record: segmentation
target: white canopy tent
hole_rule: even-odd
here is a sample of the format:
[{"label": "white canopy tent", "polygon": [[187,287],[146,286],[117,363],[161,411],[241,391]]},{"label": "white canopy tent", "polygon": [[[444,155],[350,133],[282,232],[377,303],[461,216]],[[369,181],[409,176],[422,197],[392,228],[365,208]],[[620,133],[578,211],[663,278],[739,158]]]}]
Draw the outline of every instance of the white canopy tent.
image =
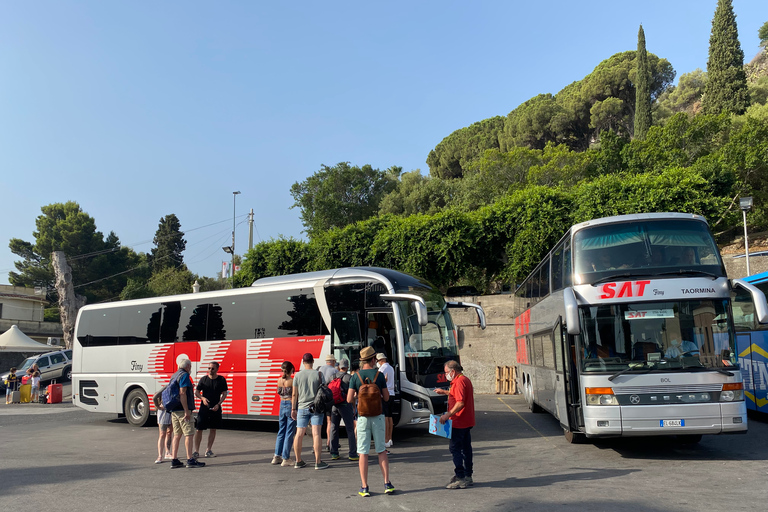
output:
[{"label": "white canopy tent", "polygon": [[50,351],[51,347],[42,344],[35,341],[26,335],[19,329],[17,325],[12,325],[11,328],[0,336],[0,352],[36,352],[40,353]]}]

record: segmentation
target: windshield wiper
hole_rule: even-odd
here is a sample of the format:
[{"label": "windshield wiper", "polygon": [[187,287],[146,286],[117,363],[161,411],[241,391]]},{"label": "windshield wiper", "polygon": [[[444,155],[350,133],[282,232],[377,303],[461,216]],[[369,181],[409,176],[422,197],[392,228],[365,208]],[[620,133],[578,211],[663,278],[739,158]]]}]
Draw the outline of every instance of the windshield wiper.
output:
[{"label": "windshield wiper", "polygon": [[623,272],[625,273],[614,274],[601,278],[591,283],[592,286],[596,286],[598,284],[609,281],[613,281],[618,278],[631,277],[642,277],[651,276],[651,274],[639,274],[627,272]]},{"label": "windshield wiper", "polygon": [[730,376],[734,375],[732,372],[722,368],[716,367],[694,366],[682,366],[680,369],[692,371],[716,371],[725,375]]},{"label": "windshield wiper", "polygon": [[699,270],[691,269],[680,269],[676,271],[664,272],[655,275],[658,275],[656,276],[675,275],[687,276],[694,275],[703,275],[711,278],[715,280],[723,276],[718,276],[712,273]]},{"label": "windshield wiper", "polygon": [[638,372],[638,374],[649,373],[655,366],[650,366],[643,370],[641,366],[629,366],[624,369],[619,371],[608,377],[608,381],[612,381],[619,376],[631,371],[642,370]]}]

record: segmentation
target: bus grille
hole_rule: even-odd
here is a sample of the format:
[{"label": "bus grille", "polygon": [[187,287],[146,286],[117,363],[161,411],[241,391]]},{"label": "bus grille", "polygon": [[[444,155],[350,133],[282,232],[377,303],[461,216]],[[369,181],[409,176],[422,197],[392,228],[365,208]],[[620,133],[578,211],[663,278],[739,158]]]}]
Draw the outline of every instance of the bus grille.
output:
[{"label": "bus grille", "polygon": [[692,384],[690,385],[666,385],[644,386],[631,386],[613,387],[614,393],[618,395],[629,394],[634,394],[665,393],[669,394],[686,393],[719,392],[722,390],[722,384]]}]

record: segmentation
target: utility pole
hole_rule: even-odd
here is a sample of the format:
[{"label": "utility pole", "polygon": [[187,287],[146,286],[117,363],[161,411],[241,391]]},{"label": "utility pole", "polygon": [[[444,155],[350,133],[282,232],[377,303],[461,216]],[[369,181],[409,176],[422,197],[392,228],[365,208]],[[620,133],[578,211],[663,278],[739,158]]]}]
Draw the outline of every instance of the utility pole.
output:
[{"label": "utility pole", "polygon": [[249,225],[249,249],[250,251],[253,247],[253,232],[254,216],[254,212],[252,208],[250,211],[248,223]]}]

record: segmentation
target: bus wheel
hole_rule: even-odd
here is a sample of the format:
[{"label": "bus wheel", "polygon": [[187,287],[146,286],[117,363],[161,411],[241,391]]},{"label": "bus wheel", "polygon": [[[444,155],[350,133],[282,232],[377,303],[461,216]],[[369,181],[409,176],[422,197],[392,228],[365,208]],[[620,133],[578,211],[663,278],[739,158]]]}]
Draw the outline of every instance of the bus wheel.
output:
[{"label": "bus wheel", "polygon": [[526,396],[527,400],[530,411],[534,413],[538,413],[543,412],[543,409],[537,404],[535,402],[532,386],[529,381],[526,386],[526,391],[527,389]]},{"label": "bus wheel", "polygon": [[677,440],[680,444],[691,445],[696,444],[700,442],[702,438],[701,434],[696,435],[692,434],[690,435],[678,435]]},{"label": "bus wheel", "polygon": [[143,427],[148,423],[150,412],[149,404],[147,395],[140,387],[131,391],[126,398],[124,405],[125,416],[129,423],[133,425]]},{"label": "bus wheel", "polygon": [[567,442],[573,444],[579,444],[584,443],[586,438],[584,434],[573,432],[564,428],[564,436]]}]

